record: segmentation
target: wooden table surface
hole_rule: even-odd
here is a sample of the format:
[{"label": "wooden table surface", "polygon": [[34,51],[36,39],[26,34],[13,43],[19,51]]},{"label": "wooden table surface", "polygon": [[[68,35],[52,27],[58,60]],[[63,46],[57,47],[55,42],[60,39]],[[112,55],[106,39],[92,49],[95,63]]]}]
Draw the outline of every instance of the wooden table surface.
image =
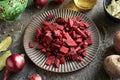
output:
[{"label": "wooden table surface", "polygon": [[[28,80],[28,78],[32,75],[37,73],[41,75],[43,79],[44,80],[110,80],[108,75],[106,73],[103,68],[103,61],[106,56],[111,54],[115,54],[116,53],[113,47],[113,39],[114,33],[120,29],[120,22],[114,22],[106,16],[104,11],[103,4],[103,0],[98,0],[98,2],[92,10],[83,13],[85,14],[94,21],[98,28],[100,32],[101,36],[100,46],[99,51],[96,57],[88,66],[81,70],[79,70],[75,72],[62,74],[52,73],[45,71],[39,68],[33,64],[27,56],[28,55],[25,55],[26,63],[25,67],[24,68],[21,72],[10,75],[11,76],[7,79],[10,80]],[[40,9],[36,9],[32,4],[30,0],[28,6],[22,15],[20,19],[14,22],[7,22],[0,20],[0,35],[2,35],[0,39],[1,40],[8,35],[11,35],[13,38],[13,43],[10,48],[13,54],[14,53],[23,53],[25,54],[25,51],[24,51],[22,39],[23,39],[24,31],[29,22],[33,19],[32,18],[36,16],[36,14],[39,14],[40,12],[56,8],[64,8],[65,5],[69,5],[69,1],[71,0],[65,0],[65,2],[61,5],[56,5],[50,2],[52,0],[49,0],[49,2],[44,8]],[[3,76],[5,71],[5,68],[4,70],[0,72],[0,80],[3,80]],[[11,32],[12,27],[15,31],[13,32]],[[107,33],[105,32],[104,31],[105,28],[107,31]],[[112,80],[120,80],[120,79],[115,79],[115,78]],[[104,26],[104,30],[103,28]]]}]

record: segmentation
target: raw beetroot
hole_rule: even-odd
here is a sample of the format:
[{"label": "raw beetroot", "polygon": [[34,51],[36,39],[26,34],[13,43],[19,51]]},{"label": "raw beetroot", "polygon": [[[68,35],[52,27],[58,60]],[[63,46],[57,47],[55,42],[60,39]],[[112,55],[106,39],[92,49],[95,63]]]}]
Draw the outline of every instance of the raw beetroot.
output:
[{"label": "raw beetroot", "polygon": [[[55,22],[49,23],[51,22],[47,22],[55,17],[51,14],[47,16],[47,21],[44,21],[40,24],[43,24],[43,27],[40,27],[36,29],[36,33],[34,38],[34,42],[35,41],[39,43],[35,48],[37,50],[41,51],[47,58],[46,62],[45,64],[49,66],[53,64],[58,68],[60,65],[66,63],[66,61],[74,61],[81,62],[83,58],[87,56],[86,50],[89,45],[93,45],[92,44],[91,32],[86,29],[90,27],[90,25],[89,24],[81,20],[83,19],[79,16],[67,19],[62,18],[60,17],[56,18]],[[30,45],[29,45],[30,47],[32,46]]]}]

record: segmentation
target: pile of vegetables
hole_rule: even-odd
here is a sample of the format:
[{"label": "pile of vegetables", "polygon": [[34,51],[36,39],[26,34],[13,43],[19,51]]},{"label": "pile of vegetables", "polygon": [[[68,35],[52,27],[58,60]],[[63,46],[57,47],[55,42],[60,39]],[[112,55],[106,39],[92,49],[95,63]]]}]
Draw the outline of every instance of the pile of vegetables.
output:
[{"label": "pile of vegetables", "polygon": [[58,68],[60,64],[65,64],[66,60],[70,61],[74,61],[81,62],[83,58],[87,56],[86,50],[89,45],[92,45],[91,32],[87,30],[90,26],[88,23],[84,22],[80,16],[78,16],[71,18],[65,19],[60,17],[56,18],[55,22],[50,23],[49,20],[52,20],[54,17],[55,16],[51,14],[47,16],[47,21],[44,21],[40,24],[43,24],[43,26],[36,29],[36,33],[34,39],[34,41],[38,42],[39,44],[36,46],[35,47],[32,41],[29,42],[29,47],[31,48],[35,48],[37,50],[41,51],[47,58],[46,65],[50,66],[50,65],[54,64],[53,65]]}]

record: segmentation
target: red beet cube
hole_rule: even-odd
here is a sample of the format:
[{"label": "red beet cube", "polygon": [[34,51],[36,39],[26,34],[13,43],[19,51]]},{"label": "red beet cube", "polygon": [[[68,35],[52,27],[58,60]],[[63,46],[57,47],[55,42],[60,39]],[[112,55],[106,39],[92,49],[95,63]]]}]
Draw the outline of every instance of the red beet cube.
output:
[{"label": "red beet cube", "polygon": [[79,16],[74,17],[72,18],[74,22],[75,21],[81,21],[83,19]]},{"label": "red beet cube", "polygon": [[77,46],[79,47],[75,48],[75,52],[79,52],[77,51],[81,50],[81,47]]},{"label": "red beet cube", "polygon": [[92,45],[93,44],[92,39],[90,36],[86,41],[87,41],[88,45]]},{"label": "red beet cube", "polygon": [[52,46],[55,47],[60,48],[60,45],[55,43],[52,43]]},{"label": "red beet cube", "polygon": [[40,50],[44,47],[41,45],[37,45],[36,48],[36,50]]},{"label": "red beet cube", "polygon": [[52,65],[53,60],[54,62],[55,56],[49,56],[45,64],[49,66]]},{"label": "red beet cube", "polygon": [[82,43],[82,38],[78,38],[76,41],[76,42],[81,43]]},{"label": "red beet cube", "polygon": [[87,37],[87,36],[83,31],[78,28],[74,26],[75,27],[73,27],[78,34],[82,35],[82,37],[86,39]]},{"label": "red beet cube", "polygon": [[36,31],[36,36],[35,34],[34,40],[38,42],[41,34],[42,30],[41,28],[37,28]]},{"label": "red beet cube", "polygon": [[84,52],[82,52],[82,56],[85,57],[87,56],[87,54],[84,50]]},{"label": "red beet cube", "polygon": [[69,17],[68,22],[70,26],[71,27],[72,27],[74,23],[72,19],[70,18]]},{"label": "red beet cube", "polygon": [[88,45],[87,41],[84,41],[83,43],[83,47],[86,48],[88,47]]},{"label": "red beet cube", "polygon": [[78,56],[77,59],[78,62],[81,62],[82,61],[82,57]]},{"label": "red beet cube", "polygon": [[75,49],[71,50],[68,54],[69,55],[75,55],[76,53]]},{"label": "red beet cube", "polygon": [[46,53],[47,52],[45,48],[41,49],[42,53]]},{"label": "red beet cube", "polygon": [[[79,21],[79,24],[81,28],[84,27],[84,23],[82,20],[80,23]],[[85,29],[86,28],[84,28],[84,29]]]},{"label": "red beet cube", "polygon": [[73,31],[73,38],[75,39],[77,36],[75,31]]},{"label": "red beet cube", "polygon": [[45,40],[47,44],[50,44],[53,39],[52,37],[52,33],[51,32],[47,32],[45,35]]},{"label": "red beet cube", "polygon": [[52,20],[55,16],[51,14],[50,13],[47,17],[48,22],[49,21]]},{"label": "red beet cube", "polygon": [[31,40],[29,43],[29,48],[33,48],[34,46],[33,42]]},{"label": "red beet cube", "polygon": [[43,24],[45,26],[49,26],[51,24],[49,22],[45,21],[41,22],[41,24]]},{"label": "red beet cube", "polygon": [[78,49],[78,54],[82,54],[85,50],[84,49],[80,49],[79,51]]},{"label": "red beet cube", "polygon": [[88,23],[84,22],[85,27],[87,28],[91,27],[90,26]]},{"label": "red beet cube", "polygon": [[64,56],[60,58],[60,63],[63,64],[66,62],[66,61]]},{"label": "red beet cube", "polygon": [[69,50],[70,49],[64,46],[63,45],[60,49],[60,53],[61,52],[65,54],[68,53]]},{"label": "red beet cube", "polygon": [[61,32],[60,30],[55,30],[53,31],[55,36],[59,38],[62,37]]},{"label": "red beet cube", "polygon": [[65,36],[67,40],[65,41],[68,46],[77,46],[77,44],[76,43],[68,33],[65,33]]},{"label": "red beet cube", "polygon": [[63,30],[64,28],[65,27],[56,23],[52,23],[52,25],[51,23],[52,27],[56,28],[56,30],[60,29],[58,30]]},{"label": "red beet cube", "polygon": [[86,30],[85,29],[85,33],[89,38],[91,36],[91,32]]},{"label": "red beet cube", "polygon": [[57,57],[54,62],[56,68],[57,66],[57,69],[60,65],[60,61]]},{"label": "red beet cube", "polygon": [[66,23],[65,19],[60,17],[56,19],[56,23],[61,24],[61,25]]},{"label": "red beet cube", "polygon": [[72,61],[76,61],[78,56],[79,55],[75,54],[70,57],[72,57]]}]

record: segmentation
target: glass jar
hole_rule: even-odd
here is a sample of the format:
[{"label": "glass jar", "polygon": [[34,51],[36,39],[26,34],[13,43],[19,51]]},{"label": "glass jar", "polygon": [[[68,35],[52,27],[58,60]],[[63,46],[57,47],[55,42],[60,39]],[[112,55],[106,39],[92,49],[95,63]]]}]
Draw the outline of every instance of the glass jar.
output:
[{"label": "glass jar", "polygon": [[75,5],[80,9],[84,10],[88,10],[93,8],[94,6],[95,4],[96,6],[97,0],[74,0]]}]

